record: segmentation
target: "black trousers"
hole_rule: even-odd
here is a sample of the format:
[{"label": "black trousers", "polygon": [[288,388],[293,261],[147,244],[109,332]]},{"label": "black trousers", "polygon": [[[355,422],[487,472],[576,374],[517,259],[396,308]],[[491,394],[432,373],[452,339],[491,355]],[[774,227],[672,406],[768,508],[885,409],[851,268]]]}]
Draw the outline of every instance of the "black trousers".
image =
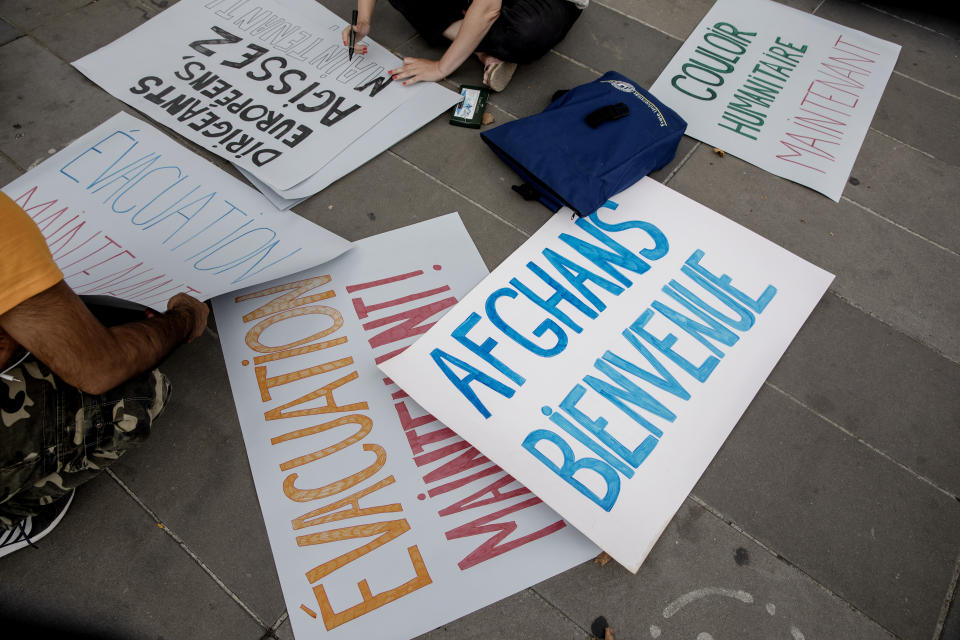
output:
[{"label": "black trousers", "polygon": [[[582,12],[576,5],[568,0],[502,0],[501,14],[476,49],[509,62],[528,63],[540,58],[562,40]],[[442,34],[449,25],[463,18],[464,13],[470,4],[470,0],[388,0],[396,9],[401,12],[427,42],[436,47],[445,47],[450,43]]]}]

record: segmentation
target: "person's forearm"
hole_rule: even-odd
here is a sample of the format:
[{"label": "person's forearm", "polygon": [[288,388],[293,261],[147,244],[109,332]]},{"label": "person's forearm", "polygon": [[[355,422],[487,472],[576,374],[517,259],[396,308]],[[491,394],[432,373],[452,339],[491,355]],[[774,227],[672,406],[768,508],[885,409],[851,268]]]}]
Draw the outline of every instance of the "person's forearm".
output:
[{"label": "person's forearm", "polygon": [[376,3],[376,0],[358,0],[357,6],[358,14],[358,25],[366,25],[368,31],[371,23]]},{"label": "person's forearm", "polygon": [[97,383],[90,393],[101,393],[114,387],[133,376],[153,368],[176,347],[185,342],[190,335],[194,322],[189,310],[182,308],[176,308],[156,317],[107,328],[118,357],[110,357],[111,363],[101,363],[102,374],[97,377]]},{"label": "person's forearm", "polygon": [[201,302],[192,299],[188,308],[182,308],[183,304],[175,304],[169,311],[154,318],[109,328],[103,326],[65,282],[61,282],[21,303],[0,317],[0,326],[67,383],[87,393],[100,394],[118,385],[133,376],[153,367],[175,347],[200,332],[205,324],[207,309]]},{"label": "person's forearm", "polygon": [[439,61],[440,69],[444,76],[448,76],[458,69],[468,57],[474,53],[479,45],[499,16],[501,5],[500,0],[474,0],[465,14],[460,30],[448,48]]}]

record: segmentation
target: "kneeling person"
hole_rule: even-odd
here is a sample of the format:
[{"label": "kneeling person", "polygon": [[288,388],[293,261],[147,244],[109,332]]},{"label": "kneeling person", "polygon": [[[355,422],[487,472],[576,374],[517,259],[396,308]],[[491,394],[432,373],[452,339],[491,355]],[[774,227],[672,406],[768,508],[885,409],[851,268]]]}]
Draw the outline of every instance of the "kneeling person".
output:
[{"label": "kneeling person", "polygon": [[182,293],[170,299],[166,313],[114,326],[105,326],[64,281],[41,233],[29,216],[5,195],[0,193],[0,342],[0,488],[0,557],[38,540],[57,524],[69,505],[76,487],[96,476],[132,446],[145,439],[170,394],[170,386],[165,376],[153,367],[180,343],[192,341],[204,331],[209,310],[204,303]]}]

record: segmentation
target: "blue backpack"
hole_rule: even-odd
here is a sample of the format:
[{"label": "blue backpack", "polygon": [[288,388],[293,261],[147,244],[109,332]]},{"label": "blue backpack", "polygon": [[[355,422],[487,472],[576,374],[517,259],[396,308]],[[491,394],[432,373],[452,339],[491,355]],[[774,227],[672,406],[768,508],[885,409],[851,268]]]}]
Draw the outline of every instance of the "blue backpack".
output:
[{"label": "blue backpack", "polygon": [[481,134],[482,140],[527,183],[514,189],[529,200],[536,199],[554,212],[565,205],[581,216],[594,212],[611,197],[672,160],[687,125],[682,118],[650,94],[622,75],[612,71],[596,80],[565,92],[540,113],[503,124]]}]

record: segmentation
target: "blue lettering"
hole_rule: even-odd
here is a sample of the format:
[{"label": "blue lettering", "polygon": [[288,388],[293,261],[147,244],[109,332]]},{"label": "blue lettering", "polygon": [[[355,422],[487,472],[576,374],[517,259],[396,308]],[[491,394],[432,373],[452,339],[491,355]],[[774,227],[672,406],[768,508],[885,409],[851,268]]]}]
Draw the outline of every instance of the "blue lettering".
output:
[{"label": "blue lettering", "polygon": [[648,332],[644,327],[654,315],[653,310],[647,309],[628,328],[652,345],[685,371],[700,382],[705,382],[720,361],[716,356],[708,356],[698,367],[672,349],[677,340],[676,335],[668,334],[662,339],[657,338]]},{"label": "blue lettering", "polygon": [[532,261],[527,263],[527,267],[553,289],[554,293],[546,299],[540,297],[516,278],[511,279],[510,283],[526,297],[562,322],[577,333],[582,333],[582,328],[557,307],[562,301],[566,301],[579,310],[591,320],[598,316],[597,312],[588,306],[574,294],[553,278],[540,267]]},{"label": "blue lettering", "polygon": [[608,422],[603,416],[593,420],[576,406],[577,402],[585,395],[586,388],[578,383],[560,403],[560,407],[572,416],[579,424],[592,433],[611,450],[636,469],[643,462],[657,444],[657,438],[651,435],[646,436],[641,444],[632,451],[625,446],[605,430]]},{"label": "blue lettering", "polygon": [[675,420],[676,415],[643,389],[615,370],[610,363],[599,358],[594,364],[595,368],[606,375],[614,384],[589,375],[584,377],[584,382],[600,395],[613,404],[656,437],[661,437],[664,433],[648,420],[628,406],[627,402],[671,422]]},{"label": "blue lettering", "polygon": [[[461,344],[519,385],[523,385],[526,379],[517,373],[492,354],[492,350],[498,343],[490,337],[486,338],[482,344],[478,344],[469,338],[467,334],[474,328],[482,317],[476,313],[471,313],[469,317],[453,330],[451,336]],[[487,300],[488,316],[495,296],[504,291],[513,292],[509,289],[501,289],[491,295]],[[517,296],[514,291],[512,297]],[[495,320],[494,325],[499,326]]]},{"label": "blue lettering", "polygon": [[694,269],[715,284],[757,313],[761,313],[766,307],[776,294],[777,290],[774,286],[768,285],[757,299],[753,299],[732,285],[732,278],[726,274],[718,277],[699,264],[705,253],[701,250],[697,250],[684,264]]},{"label": "blue lettering", "polygon": [[[478,369],[438,348],[434,348],[431,352],[431,357],[448,379],[484,418],[489,418],[491,414],[470,386],[472,382],[477,381],[508,399],[514,395],[515,390],[491,377]],[[456,375],[448,363],[453,365],[468,373],[465,377],[461,378]]]},{"label": "blue lettering", "polygon": [[139,143],[134,138],[125,132],[121,131],[115,131],[71,160],[60,169],[60,173],[78,183],[82,180],[67,172],[68,167],[79,161],[89,153],[94,152],[101,155],[105,152],[101,148],[102,145],[116,136],[120,136],[132,142],[126,148],[107,170],[101,173],[101,177],[131,150]]},{"label": "blue lettering", "polygon": [[585,283],[589,281],[594,282],[603,289],[615,295],[621,294],[625,290],[615,283],[597,274],[548,248],[543,251],[544,257],[553,265],[555,269],[589,301],[596,307],[597,311],[603,311],[607,306],[600,300],[598,296],[588,289]]},{"label": "blue lettering", "polygon": [[[551,348],[542,348],[522,335],[502,319],[496,308],[496,301],[503,297],[515,298],[519,295],[511,288],[502,288],[490,294],[485,303],[485,312],[492,323],[512,340],[532,353],[542,357],[552,357],[562,352],[568,343],[567,335],[559,325],[553,321],[548,319],[540,323],[533,331],[534,336],[540,338],[549,330],[556,338],[556,343]],[[523,385],[524,379],[513,380]]]},{"label": "blue lettering", "polygon": [[[548,468],[585,496],[604,510],[608,512],[612,509],[619,495],[620,483],[618,474],[608,465],[602,461],[594,458],[582,458],[577,460],[573,451],[570,447],[560,436],[549,430],[540,429],[532,432],[524,439],[522,446]],[[573,476],[582,469],[592,470],[603,478],[606,485],[606,492],[602,498],[588,488]],[[551,442],[559,449],[563,457],[563,464],[559,467],[537,449],[537,444],[545,440]]]},{"label": "blue lettering", "polygon": [[549,417],[552,422],[574,437],[585,446],[598,455],[605,461],[621,473],[628,478],[632,478],[634,474],[633,470],[615,457],[587,435],[578,429],[559,412],[555,412],[549,407],[545,406],[540,410],[544,415]]},{"label": "blue lettering", "polygon": [[707,323],[703,324],[667,306],[659,301],[654,301],[651,306],[714,353],[717,357],[722,358],[724,354],[708,337],[726,346],[732,346],[739,340],[739,336],[721,323],[694,306],[669,287],[663,287],[663,291]]}]

